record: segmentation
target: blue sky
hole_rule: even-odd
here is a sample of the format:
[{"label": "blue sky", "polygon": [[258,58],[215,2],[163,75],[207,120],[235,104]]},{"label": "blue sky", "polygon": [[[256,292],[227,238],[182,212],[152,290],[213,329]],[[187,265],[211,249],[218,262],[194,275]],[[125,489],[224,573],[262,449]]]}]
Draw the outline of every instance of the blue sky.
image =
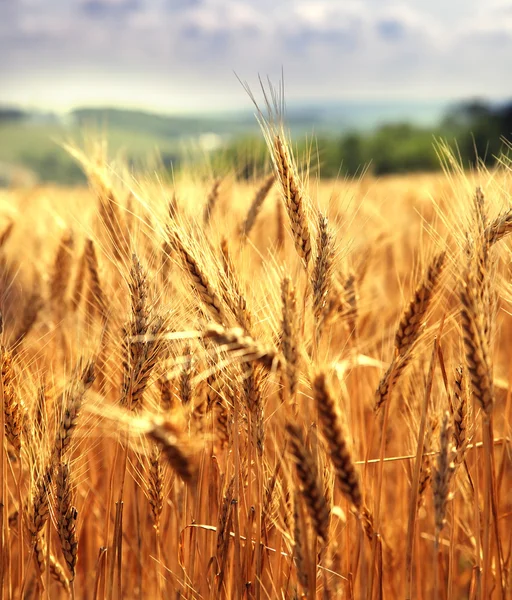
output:
[{"label": "blue sky", "polygon": [[405,2],[382,0],[101,0],[0,0],[0,103],[12,102],[63,110],[78,104],[113,104],[167,111],[248,107],[247,98],[233,72],[256,87],[258,73],[277,81],[284,69],[287,99],[449,99],[471,96],[512,97],[512,0],[411,0]]}]

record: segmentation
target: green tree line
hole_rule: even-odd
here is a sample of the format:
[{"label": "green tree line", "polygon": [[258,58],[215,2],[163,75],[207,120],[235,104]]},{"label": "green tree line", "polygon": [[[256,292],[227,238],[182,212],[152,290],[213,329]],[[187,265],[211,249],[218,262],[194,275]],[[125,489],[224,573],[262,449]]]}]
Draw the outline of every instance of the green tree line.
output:
[{"label": "green tree line", "polygon": [[[437,127],[426,128],[405,123],[385,124],[370,132],[349,131],[340,135],[319,135],[314,141],[302,139],[293,141],[297,157],[312,157],[313,168],[318,165],[321,176],[327,178],[342,176],[356,177],[364,171],[369,171],[376,175],[436,170],[440,169],[440,161],[436,151],[435,140],[442,138],[452,145],[465,168],[472,168],[478,160],[490,168],[494,165],[499,155],[508,151],[512,133],[512,103],[495,106],[482,102],[470,102],[453,107],[445,116]],[[264,142],[257,136],[247,136],[233,141],[229,146],[218,153],[217,160],[225,163],[227,167],[236,164],[242,177],[247,177],[268,168]]]}]

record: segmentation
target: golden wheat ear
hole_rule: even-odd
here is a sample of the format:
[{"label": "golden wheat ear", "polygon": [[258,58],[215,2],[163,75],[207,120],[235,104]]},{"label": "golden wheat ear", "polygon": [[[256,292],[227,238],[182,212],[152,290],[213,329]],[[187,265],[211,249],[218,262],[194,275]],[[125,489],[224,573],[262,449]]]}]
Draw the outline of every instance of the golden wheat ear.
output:
[{"label": "golden wheat ear", "polygon": [[70,281],[73,261],[74,237],[72,231],[66,231],[61,238],[54,261],[53,268],[53,274],[50,283],[49,295],[52,308],[58,321],[62,319],[66,311],[67,293]]},{"label": "golden wheat ear", "polygon": [[486,331],[483,307],[480,300],[475,292],[474,278],[468,273],[469,280],[463,282],[460,294],[461,304],[461,320],[464,345],[466,356],[466,364],[471,381],[473,394],[487,417],[491,414],[494,404],[494,391],[490,353]]},{"label": "golden wheat ear", "polygon": [[70,573],[70,581],[73,581],[76,575],[76,570],[78,547],[78,541],[76,527],[76,523],[78,516],[78,512],[74,505],[75,488],[71,479],[69,463],[61,461],[57,468],[56,481],[56,511],[57,527],[63,555],[68,569]]},{"label": "golden wheat ear", "polygon": [[257,218],[261,211],[263,204],[275,182],[275,176],[272,174],[267,177],[261,184],[256,193],[251,203],[249,210],[243,223],[240,228],[240,233],[244,242],[248,238],[256,222]]},{"label": "golden wheat ear", "polygon": [[485,231],[485,236],[489,245],[495,244],[507,236],[512,232],[512,208],[509,211],[493,220],[487,227]]},{"label": "golden wheat ear", "polygon": [[318,231],[316,245],[317,251],[311,276],[311,284],[313,292],[313,312],[315,320],[317,343],[320,339],[328,308],[327,301],[332,289],[332,276],[334,268],[334,257],[335,253],[334,244],[334,236],[330,230],[327,217],[320,212],[318,218]]},{"label": "golden wheat ear", "polygon": [[419,337],[429,309],[435,297],[446,260],[446,252],[442,251],[436,254],[427,267],[422,280],[416,288],[411,299],[402,313],[395,337],[395,354],[388,369],[380,381],[375,396],[375,412],[378,413],[388,400],[390,389],[394,388],[403,372],[412,361],[412,354],[416,343]]},{"label": "golden wheat ear", "polygon": [[285,276],[281,283],[282,316],[281,333],[281,349],[286,363],[285,370],[286,382],[290,399],[293,403],[297,390],[299,377],[299,359],[298,346],[299,342],[298,338],[299,332],[297,313],[296,293],[292,283],[289,277]]},{"label": "golden wheat ear", "polygon": [[432,482],[434,501],[436,536],[439,536],[444,526],[448,500],[451,480],[455,469],[454,459],[455,457],[455,450],[451,442],[452,433],[449,413],[447,411],[443,417],[440,434],[440,450],[437,459]]},{"label": "golden wheat ear", "polygon": [[15,223],[16,222],[12,221],[8,223],[8,224],[0,234],[0,249],[2,249],[7,242],[11,236]]},{"label": "golden wheat ear", "polygon": [[90,294],[88,298],[90,305],[98,313],[103,322],[107,320],[107,305],[103,288],[100,278],[98,261],[95,246],[93,240],[89,238],[86,242],[84,253],[86,265],[90,280]]},{"label": "golden wheat ear", "polygon": [[53,469],[55,465],[66,453],[70,445],[78,423],[86,393],[90,388],[94,382],[96,377],[95,368],[95,362],[92,360],[84,363],[80,361],[77,366],[75,373],[69,384],[67,389],[63,395],[63,406],[52,452]]},{"label": "golden wheat ear", "polygon": [[325,373],[319,372],[314,378],[312,383],[313,393],[320,420],[321,430],[327,442],[330,458],[336,474],[336,480],[340,490],[356,509],[360,510],[362,506],[362,493],[359,475],[356,470],[352,456],[343,433],[340,416],[336,404],[326,377]]},{"label": "golden wheat ear", "polygon": [[159,360],[162,351],[163,343],[162,336],[164,323],[160,316],[151,311],[148,298],[149,290],[146,271],[135,254],[132,258],[132,267],[130,271],[129,287],[130,297],[130,310],[129,321],[124,325],[122,343],[123,355],[123,379],[121,391],[121,404],[132,410],[138,410],[143,404],[144,395],[151,376]]},{"label": "golden wheat ear", "polygon": [[413,296],[402,315],[395,338],[395,347],[399,355],[404,355],[412,346],[417,339],[428,309],[436,292],[438,283],[444,267],[446,259],[446,253],[443,251],[436,255],[428,266],[423,279],[414,292]]},{"label": "golden wheat ear", "polygon": [[271,151],[278,179],[281,186],[281,192],[288,215],[296,250],[303,263],[307,271],[312,254],[310,229],[305,209],[304,193],[300,183],[287,146],[283,139],[279,134],[275,134],[271,143]]},{"label": "golden wheat ear", "polygon": [[328,543],[329,533],[330,509],[323,490],[323,486],[319,476],[317,465],[312,454],[305,445],[301,429],[293,424],[287,423],[286,428],[289,437],[290,447],[290,452],[294,458],[297,476],[301,486],[300,490],[305,502],[317,536],[321,539],[324,544]]},{"label": "golden wheat ear", "polygon": [[470,432],[468,431],[470,421],[469,416],[469,405],[463,366],[459,365],[456,369],[455,374],[453,390],[453,439],[456,450],[455,464],[459,465],[464,461],[467,448],[469,442]]},{"label": "golden wheat ear", "polygon": [[158,530],[160,526],[160,521],[164,503],[164,473],[161,456],[161,449],[158,445],[153,444],[148,458],[149,466],[147,486],[148,497],[155,529]]},{"label": "golden wheat ear", "polygon": [[253,317],[247,302],[245,290],[246,286],[242,281],[239,272],[236,268],[227,238],[224,235],[221,241],[221,258],[223,270],[226,277],[226,290],[224,294],[224,300],[239,325],[250,335],[253,325]]},{"label": "golden wheat ear", "polygon": [[229,329],[211,324],[203,333],[203,339],[210,340],[230,353],[235,355],[235,353],[245,361],[249,362],[253,361],[259,363],[269,370],[280,366],[281,359],[276,349],[270,346],[266,346],[259,343],[250,336],[246,335],[242,329],[238,328],[233,328]]},{"label": "golden wheat ear", "polygon": [[160,448],[162,455],[171,467],[186,484],[193,485],[196,483],[199,472],[199,458],[196,452],[194,452],[194,444],[189,441],[188,438],[177,429],[164,420],[152,422],[146,432],[147,437],[155,443]]},{"label": "golden wheat ear", "polygon": [[0,346],[1,381],[3,400],[4,423],[5,435],[7,439],[14,449],[17,457],[21,457],[22,436],[24,413],[21,403],[17,396],[12,356],[11,352]]},{"label": "golden wheat ear", "polygon": [[213,183],[212,187],[208,195],[203,215],[203,223],[206,227],[210,222],[212,215],[219,198],[219,190],[222,180],[218,177]]},{"label": "golden wheat ear", "polygon": [[224,323],[226,320],[224,306],[221,295],[217,289],[215,284],[208,276],[205,268],[178,230],[169,228],[168,233],[171,248],[175,249],[181,259],[182,266],[189,279],[192,289],[195,291],[205,307],[218,323]]}]

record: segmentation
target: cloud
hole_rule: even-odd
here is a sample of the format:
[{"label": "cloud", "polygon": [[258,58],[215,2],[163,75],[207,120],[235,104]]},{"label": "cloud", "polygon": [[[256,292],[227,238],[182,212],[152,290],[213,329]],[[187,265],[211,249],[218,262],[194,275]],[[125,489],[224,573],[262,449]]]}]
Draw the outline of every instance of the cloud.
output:
[{"label": "cloud", "polygon": [[[161,89],[174,90],[174,97],[198,94],[198,101],[218,100],[240,90],[232,70],[246,78],[258,73],[276,75],[284,68],[290,96],[368,96],[372,95],[449,96],[492,91],[496,96],[512,93],[512,83],[504,76],[512,55],[512,2],[498,1],[484,9],[478,0],[417,0],[414,4],[390,0],[63,0],[0,0],[0,54],[1,58],[0,77],[4,84],[0,99],[7,93],[14,95],[23,73],[23,90],[30,90],[31,80],[40,97],[49,98],[58,82],[66,103],[76,102],[81,94],[96,92],[118,101],[134,97],[130,90],[144,86],[148,104],[164,101]],[[43,89],[41,73],[45,74],[48,87]]]},{"label": "cloud", "polygon": [[406,32],[404,25],[401,21],[395,18],[384,18],[377,21],[376,24],[376,29],[378,34],[382,39],[391,41],[404,39],[403,38]]},{"label": "cloud", "polygon": [[80,3],[80,9],[87,15],[100,19],[106,17],[114,16],[118,17],[133,11],[141,10],[142,4],[142,0],[82,0]]}]

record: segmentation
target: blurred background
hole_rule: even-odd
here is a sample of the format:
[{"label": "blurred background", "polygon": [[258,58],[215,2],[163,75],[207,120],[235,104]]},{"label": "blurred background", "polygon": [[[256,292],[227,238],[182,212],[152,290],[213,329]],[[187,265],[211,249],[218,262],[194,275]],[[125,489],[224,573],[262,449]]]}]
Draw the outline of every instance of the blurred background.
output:
[{"label": "blurred background", "polygon": [[195,160],[220,165],[237,163],[240,178],[264,169],[265,155],[253,104],[238,79],[246,81],[261,102],[258,74],[277,84],[284,72],[287,126],[300,153],[312,148],[322,176],[330,177],[434,170],[440,168],[433,141],[442,137],[454,146],[468,169],[479,159],[491,166],[512,137],[512,0],[303,0],[0,0],[0,185],[52,181],[69,184],[84,181],[80,169],[60,145],[65,140],[81,141],[83,131],[98,132],[108,139],[111,155],[120,153],[134,169],[151,161],[165,172]]}]

